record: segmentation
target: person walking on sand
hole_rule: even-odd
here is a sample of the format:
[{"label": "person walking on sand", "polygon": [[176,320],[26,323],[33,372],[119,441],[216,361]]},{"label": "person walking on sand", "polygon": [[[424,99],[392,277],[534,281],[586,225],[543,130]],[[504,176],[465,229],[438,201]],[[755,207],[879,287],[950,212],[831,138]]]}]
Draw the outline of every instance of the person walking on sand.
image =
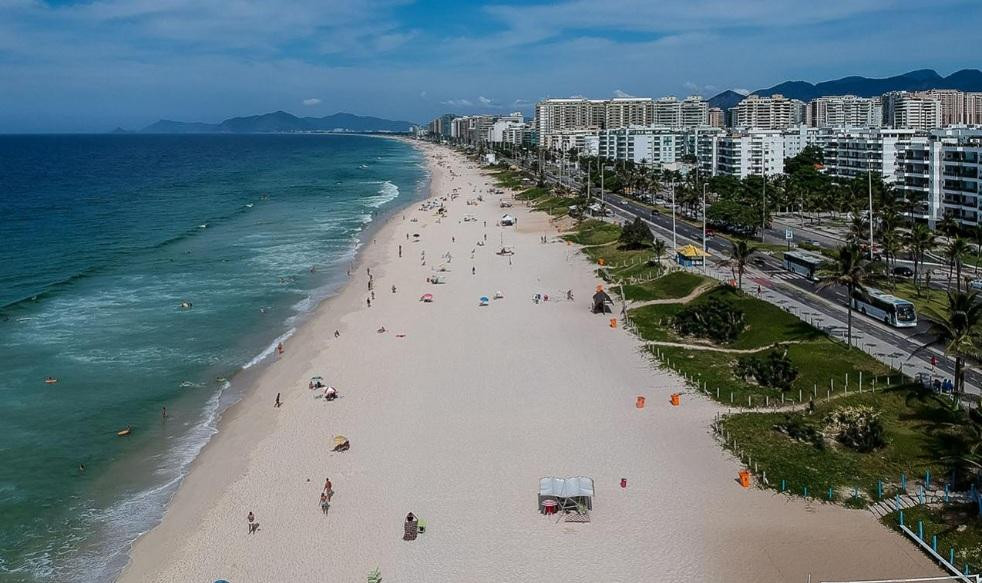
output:
[{"label": "person walking on sand", "polygon": [[274,405],[274,408],[278,408],[282,406],[281,405],[280,393],[277,393]]},{"label": "person walking on sand", "polygon": [[334,494],[333,489],[333,485],[330,479],[326,478],[324,487],[323,491],[326,496],[328,501],[330,501]]},{"label": "person walking on sand", "polygon": [[392,287],[392,293],[395,294],[397,290],[396,291],[396,287],[394,284]]},{"label": "person walking on sand", "polygon": [[340,337],[340,333],[339,330],[336,330],[334,334],[335,338],[339,338]]},{"label": "person walking on sand", "polygon": [[282,342],[279,342],[277,346],[277,352],[279,355],[283,355],[284,351],[284,347]]},{"label": "person walking on sand", "polygon": [[371,306],[371,298],[366,298],[367,306],[369,309]]},{"label": "person walking on sand", "polygon": [[398,257],[401,258],[402,256],[402,247],[401,243],[398,247]]},{"label": "person walking on sand", "polygon": [[320,495],[320,500],[319,504],[322,511],[325,515],[328,513],[329,507],[329,499],[323,491]]},{"label": "person walking on sand", "polygon": [[476,268],[472,266],[472,275],[476,275]]},{"label": "person walking on sand", "polygon": [[247,516],[248,526],[248,533],[253,534],[257,531],[259,526],[258,522],[255,522],[255,518],[254,513],[250,511]]}]

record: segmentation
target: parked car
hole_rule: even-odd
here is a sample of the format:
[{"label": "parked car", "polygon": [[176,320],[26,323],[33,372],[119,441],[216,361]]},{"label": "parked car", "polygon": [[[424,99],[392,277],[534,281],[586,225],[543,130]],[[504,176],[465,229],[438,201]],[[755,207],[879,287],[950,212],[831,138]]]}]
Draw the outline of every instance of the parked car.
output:
[{"label": "parked car", "polygon": [[758,267],[765,267],[766,265],[766,261],[761,257],[754,257],[750,260],[752,264]]},{"label": "parked car", "polygon": [[893,275],[906,278],[913,277],[914,273],[910,267],[902,266],[898,266],[893,269]]},{"label": "parked car", "polygon": [[973,289],[980,290],[982,290],[982,279],[975,279],[970,281],[968,285]]}]

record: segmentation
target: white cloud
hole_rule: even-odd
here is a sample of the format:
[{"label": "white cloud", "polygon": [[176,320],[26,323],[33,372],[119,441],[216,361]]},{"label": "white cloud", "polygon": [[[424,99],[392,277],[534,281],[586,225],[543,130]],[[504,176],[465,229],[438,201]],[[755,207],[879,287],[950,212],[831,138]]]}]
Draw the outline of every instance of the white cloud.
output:
[{"label": "white cloud", "polygon": [[478,100],[482,105],[489,106],[493,104],[493,100],[489,98],[482,96],[478,96]]},{"label": "white cloud", "polygon": [[450,106],[455,107],[470,107],[474,105],[470,100],[461,98],[462,99],[452,99],[446,100],[441,102],[441,104]]},{"label": "white cloud", "polygon": [[620,98],[625,98],[634,97],[634,96],[620,89],[615,89],[613,93],[614,96]]},{"label": "white cloud", "polygon": [[317,98],[309,98],[303,100],[303,105],[308,106],[315,106],[321,104],[321,99]]},{"label": "white cloud", "polygon": [[745,96],[750,94],[751,90],[743,88],[733,88],[732,91]]}]

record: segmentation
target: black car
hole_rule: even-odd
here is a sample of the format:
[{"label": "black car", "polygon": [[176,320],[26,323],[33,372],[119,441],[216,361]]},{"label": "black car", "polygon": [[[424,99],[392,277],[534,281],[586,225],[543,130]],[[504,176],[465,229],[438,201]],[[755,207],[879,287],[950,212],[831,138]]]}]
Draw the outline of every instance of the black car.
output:
[{"label": "black car", "polygon": [[893,274],[896,276],[908,278],[909,277],[913,277],[914,273],[910,267],[902,266],[898,266],[893,269]]}]

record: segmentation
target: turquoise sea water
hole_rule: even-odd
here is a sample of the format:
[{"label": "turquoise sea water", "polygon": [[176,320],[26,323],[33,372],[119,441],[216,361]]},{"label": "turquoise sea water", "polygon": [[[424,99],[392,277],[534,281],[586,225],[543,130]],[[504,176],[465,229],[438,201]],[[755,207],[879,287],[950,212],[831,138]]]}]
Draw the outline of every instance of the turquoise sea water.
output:
[{"label": "turquoise sea water", "polygon": [[[0,581],[109,581],[123,565],[128,544],[157,520],[187,466],[214,431],[217,413],[235,397],[234,374],[255,365],[345,278],[357,246],[373,217],[417,197],[425,185],[425,170],[416,151],[400,141],[358,136],[300,135],[202,136],[0,136]],[[132,436],[117,438],[116,431],[132,425]]]}]

